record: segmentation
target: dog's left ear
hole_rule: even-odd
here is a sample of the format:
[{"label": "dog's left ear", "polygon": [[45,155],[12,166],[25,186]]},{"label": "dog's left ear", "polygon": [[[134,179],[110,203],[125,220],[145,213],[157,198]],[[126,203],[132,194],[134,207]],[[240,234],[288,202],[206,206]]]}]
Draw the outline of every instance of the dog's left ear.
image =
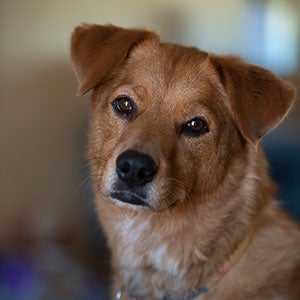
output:
[{"label": "dog's left ear", "polygon": [[294,99],[295,91],[294,87],[288,82],[281,80],[269,71],[260,67],[248,64],[243,61],[238,57],[213,55],[209,54],[208,58],[214,69],[228,96],[230,106],[239,129],[244,138],[254,144],[269,131],[279,123],[282,118],[286,115],[292,105]]},{"label": "dog's left ear", "polygon": [[146,40],[152,40],[154,43],[159,41],[158,35],[153,32],[141,29],[126,29],[111,25],[97,25],[83,24],[75,29],[72,35],[71,42],[71,55],[73,68],[79,83],[77,95],[81,96],[100,83],[114,70],[122,64],[128,56],[130,51],[138,44],[139,44]]}]

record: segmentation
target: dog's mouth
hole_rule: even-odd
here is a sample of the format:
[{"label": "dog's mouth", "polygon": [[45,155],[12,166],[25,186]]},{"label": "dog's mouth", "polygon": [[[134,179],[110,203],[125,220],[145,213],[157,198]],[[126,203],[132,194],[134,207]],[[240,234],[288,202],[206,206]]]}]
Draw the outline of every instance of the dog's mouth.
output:
[{"label": "dog's mouth", "polygon": [[110,195],[111,197],[124,203],[141,206],[149,206],[149,204],[145,202],[145,201],[143,198],[136,194],[132,192],[125,190],[115,190],[110,193]]}]

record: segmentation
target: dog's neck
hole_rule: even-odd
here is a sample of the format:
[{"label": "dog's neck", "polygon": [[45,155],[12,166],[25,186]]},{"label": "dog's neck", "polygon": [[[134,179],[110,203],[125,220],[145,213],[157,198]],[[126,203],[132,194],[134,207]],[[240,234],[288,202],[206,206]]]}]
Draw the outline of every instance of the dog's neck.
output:
[{"label": "dog's neck", "polygon": [[[238,261],[248,246],[252,238],[255,227],[255,222],[250,228],[248,233],[235,250],[232,254],[224,263],[220,265],[216,265],[209,275],[201,282],[201,286],[188,290],[179,296],[175,298],[170,295],[165,295],[162,300],[191,300],[204,294],[221,280],[223,276],[229,272],[234,266]],[[124,289],[122,287],[116,294],[116,300],[122,300],[123,294],[126,293],[130,296],[131,299],[142,300],[143,298],[138,295],[129,293]]]}]

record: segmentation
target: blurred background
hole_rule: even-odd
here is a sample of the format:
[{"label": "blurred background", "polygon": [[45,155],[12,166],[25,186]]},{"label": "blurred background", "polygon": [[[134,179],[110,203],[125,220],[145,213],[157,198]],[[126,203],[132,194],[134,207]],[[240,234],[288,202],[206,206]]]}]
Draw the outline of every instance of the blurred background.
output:
[{"label": "blurred background", "polygon": [[[75,299],[108,299],[109,257],[101,230],[95,218],[85,158],[85,135],[88,111],[88,97],[75,98],[77,83],[71,68],[69,54],[69,40],[73,28],[81,22],[100,23],[111,23],[125,27],[143,26],[157,30],[161,35],[163,41],[171,41],[199,47],[207,51],[240,55],[250,62],[270,69],[283,78],[291,80],[299,90],[300,82],[300,0],[229,0],[225,1],[207,0],[153,0],[149,1],[129,0],[92,1],[68,0],[37,1],[0,0],[0,9],[0,300]],[[280,186],[278,194],[284,208],[300,220],[300,102],[298,98],[292,112],[280,126],[266,137],[263,144],[269,158],[270,170],[274,179]]]}]

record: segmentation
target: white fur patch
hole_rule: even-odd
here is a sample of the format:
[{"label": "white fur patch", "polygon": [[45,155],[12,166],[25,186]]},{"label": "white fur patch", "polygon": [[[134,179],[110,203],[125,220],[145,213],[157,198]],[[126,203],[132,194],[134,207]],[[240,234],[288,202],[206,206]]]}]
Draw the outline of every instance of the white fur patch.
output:
[{"label": "white fur patch", "polygon": [[176,275],[178,275],[179,271],[179,262],[178,260],[174,260],[169,254],[168,256],[168,245],[166,244],[159,244],[159,245],[149,249],[148,253],[149,257],[149,261],[158,269],[163,271],[169,274]]},{"label": "white fur patch", "polygon": [[142,261],[144,259],[144,255],[137,253],[137,249],[141,248],[141,247],[145,242],[145,238],[147,235],[146,231],[150,221],[146,220],[142,222],[137,222],[134,218],[132,219],[128,216],[122,216],[125,218],[117,220],[114,226],[116,230],[119,234],[121,241],[122,252],[121,254],[123,262],[128,262],[132,265],[138,266]]}]

